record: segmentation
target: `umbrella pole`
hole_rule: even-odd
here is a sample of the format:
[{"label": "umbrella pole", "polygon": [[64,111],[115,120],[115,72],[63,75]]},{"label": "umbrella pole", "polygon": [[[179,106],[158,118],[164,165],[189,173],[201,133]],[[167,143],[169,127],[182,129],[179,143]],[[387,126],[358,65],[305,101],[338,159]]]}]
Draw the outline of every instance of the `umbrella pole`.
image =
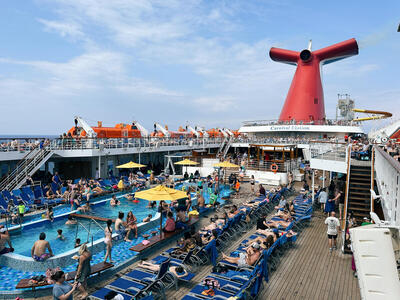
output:
[{"label": "umbrella pole", "polygon": [[160,217],[160,240],[161,242],[162,234],[162,225],[163,211],[163,207],[161,207],[161,208],[160,212],[161,210]]}]

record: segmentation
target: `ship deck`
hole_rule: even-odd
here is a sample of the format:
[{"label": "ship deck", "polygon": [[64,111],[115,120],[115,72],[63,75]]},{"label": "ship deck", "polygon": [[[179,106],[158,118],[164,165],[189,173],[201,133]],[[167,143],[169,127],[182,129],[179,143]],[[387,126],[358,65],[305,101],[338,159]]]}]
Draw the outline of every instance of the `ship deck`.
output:
[{"label": "ship deck", "polygon": [[[296,246],[286,251],[278,268],[270,277],[270,282],[264,283],[264,287],[257,299],[277,299],[281,300],[298,299],[361,299],[357,280],[354,276],[351,267],[351,256],[342,254],[339,250],[330,253],[327,240],[326,231],[326,225],[324,225],[324,216],[319,212],[315,212],[309,227],[303,230],[296,242]],[[167,299],[181,299],[211,271],[211,266],[200,270],[190,285],[181,285],[178,291],[171,290],[167,292]],[[240,242],[238,239],[225,253],[229,253],[232,250],[237,247]],[[255,231],[253,230],[243,236],[240,240],[251,235]]]}]

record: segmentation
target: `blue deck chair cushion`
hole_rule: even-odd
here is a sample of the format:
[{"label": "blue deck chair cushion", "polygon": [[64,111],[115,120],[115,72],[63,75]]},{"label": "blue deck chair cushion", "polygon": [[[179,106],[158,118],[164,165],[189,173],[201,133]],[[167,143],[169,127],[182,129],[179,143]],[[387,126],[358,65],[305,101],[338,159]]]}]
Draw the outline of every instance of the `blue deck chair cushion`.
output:
[{"label": "blue deck chair cushion", "polygon": [[128,291],[128,289],[132,288],[135,290],[139,291],[145,288],[146,286],[146,285],[127,279],[123,278],[119,278],[113,282],[109,284],[109,286],[114,287],[118,289],[122,290],[126,292]]},{"label": "blue deck chair cushion", "polygon": [[105,299],[105,297],[110,291],[114,291],[123,296],[124,300],[130,300],[132,299],[132,295],[127,294],[119,291],[116,291],[112,289],[104,287],[104,288],[101,289],[91,294],[92,297],[99,299]]}]

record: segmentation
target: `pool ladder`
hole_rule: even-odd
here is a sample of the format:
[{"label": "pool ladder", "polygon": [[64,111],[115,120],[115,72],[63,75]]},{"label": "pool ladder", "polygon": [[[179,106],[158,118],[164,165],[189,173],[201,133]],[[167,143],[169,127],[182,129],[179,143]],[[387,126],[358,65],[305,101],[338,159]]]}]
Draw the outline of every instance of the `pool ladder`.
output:
[{"label": "pool ladder", "polygon": [[[93,249],[94,235],[97,234],[100,230],[103,231],[104,231],[104,229],[96,220],[92,219],[91,218],[89,224],[88,228],[80,222],[78,220],[77,223],[75,237],[75,241],[77,238],[80,225],[87,233],[87,239],[86,243],[89,243],[91,237],[91,246]],[[98,227],[101,229],[98,229],[94,232],[92,234],[91,230],[91,226],[92,222]]]}]

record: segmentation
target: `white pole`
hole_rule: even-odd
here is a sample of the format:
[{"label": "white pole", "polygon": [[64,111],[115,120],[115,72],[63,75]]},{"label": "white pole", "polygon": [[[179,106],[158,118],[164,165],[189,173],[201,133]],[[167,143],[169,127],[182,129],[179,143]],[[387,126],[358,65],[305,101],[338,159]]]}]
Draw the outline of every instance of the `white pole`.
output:
[{"label": "white pole", "polygon": [[322,175],[323,173],[322,178],[323,182],[322,183],[322,188],[325,188],[325,170],[323,170],[323,171]]},{"label": "white pole", "polygon": [[314,183],[314,170],[312,170],[312,201],[314,205],[314,202],[315,191],[314,187],[315,189],[314,185],[315,181]]},{"label": "white pole", "polygon": [[99,174],[99,178],[101,178],[101,153],[99,152],[98,166]]}]

